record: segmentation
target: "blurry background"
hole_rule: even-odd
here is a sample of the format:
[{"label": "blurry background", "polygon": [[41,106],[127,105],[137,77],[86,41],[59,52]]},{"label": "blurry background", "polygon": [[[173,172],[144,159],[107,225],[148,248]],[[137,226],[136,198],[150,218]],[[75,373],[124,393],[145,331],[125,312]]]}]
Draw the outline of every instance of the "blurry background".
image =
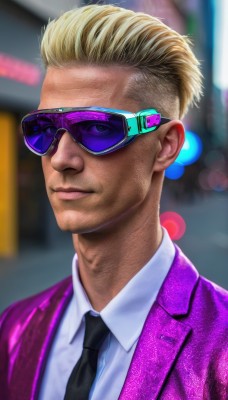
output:
[{"label": "blurry background", "polygon": [[[42,28],[48,20],[73,7],[98,1],[62,0],[0,0],[0,147],[1,151],[0,172],[0,311],[13,301],[32,294],[45,288],[71,273],[71,262],[73,251],[70,234],[59,232],[46,197],[40,163],[40,158],[33,155],[24,147],[20,129],[20,120],[23,115],[36,108],[39,102],[39,93],[44,72],[39,57],[39,44]],[[192,36],[194,44],[194,51],[202,63],[205,93],[199,109],[191,109],[184,121],[187,131],[185,145],[176,163],[166,171],[165,185],[161,207],[161,222],[169,231],[170,235],[197,267],[200,273],[223,287],[228,288],[228,165],[228,46],[228,0],[128,0],[122,1],[116,4],[139,11],[145,11],[161,18],[167,24],[181,33]]]}]

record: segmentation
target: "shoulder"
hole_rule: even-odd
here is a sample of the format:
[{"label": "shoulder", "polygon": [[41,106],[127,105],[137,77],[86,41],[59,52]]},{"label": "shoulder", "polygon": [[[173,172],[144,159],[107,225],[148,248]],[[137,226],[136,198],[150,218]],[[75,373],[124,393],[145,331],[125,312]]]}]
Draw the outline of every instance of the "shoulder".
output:
[{"label": "shoulder", "polygon": [[191,311],[203,309],[203,310],[207,316],[211,312],[210,317],[227,317],[228,305],[228,291],[199,274],[196,268],[180,249],[176,245],[176,255],[171,270],[171,277],[169,286],[174,287],[179,299],[184,297],[186,299],[186,312],[188,308],[191,316]]},{"label": "shoulder", "polygon": [[[227,326],[228,308],[228,292],[223,288],[206,278],[199,274],[195,286],[192,291],[189,304],[189,312],[188,317],[191,321],[193,325],[201,326],[201,324],[204,324],[205,332],[209,332],[211,328],[211,334],[215,331],[218,335],[227,332],[228,324]],[[193,268],[190,264],[188,268]]]},{"label": "shoulder", "polygon": [[21,331],[24,325],[25,321],[29,321],[32,316],[38,309],[43,310],[48,309],[48,305],[52,302],[53,297],[57,302],[61,300],[63,296],[67,296],[68,292],[71,292],[72,282],[71,277],[68,277],[60,282],[45,290],[39,293],[25,299],[19,301],[11,305],[1,314],[0,319],[0,341],[4,340],[8,336],[11,334],[9,333],[16,330]]},{"label": "shoulder", "polygon": [[213,334],[218,336],[223,335],[224,339],[228,332],[228,326],[227,322],[228,318],[228,292],[223,288],[219,286],[213,282],[200,275],[197,283],[196,288],[193,294],[192,299],[190,311],[190,320],[191,316],[195,322],[204,324],[205,332],[211,335]]},{"label": "shoulder", "polygon": [[206,277],[199,276],[197,287],[193,296],[188,320],[193,327],[195,328],[202,340],[202,345],[207,342],[213,353],[218,353],[214,354],[216,359],[219,353],[221,362],[225,351],[227,362],[228,352],[227,340],[228,334],[228,293],[226,290],[205,278]]},{"label": "shoulder", "polygon": [[203,301],[204,299],[204,304],[208,306],[210,305],[214,310],[216,309],[221,313],[225,313],[225,315],[228,311],[228,291],[202,276],[199,276],[198,287],[197,285],[196,296],[197,296],[201,297]]},{"label": "shoulder", "polygon": [[226,290],[205,278],[200,275],[190,303],[189,313],[186,320],[192,327],[197,336],[197,340],[201,341],[202,349],[207,344],[207,349],[211,348],[212,354],[213,352],[216,360],[219,353],[220,355],[220,363],[223,358],[222,354],[226,353],[226,359],[228,356],[228,348],[227,344],[228,328],[228,293]]},{"label": "shoulder", "polygon": [[[8,393],[12,390],[12,398],[16,398],[14,392],[19,385],[22,390],[23,393],[27,393],[27,383],[32,384],[34,378],[39,372],[51,345],[52,339],[64,312],[72,296],[72,281],[70,277],[39,293],[33,296],[13,304],[4,311],[0,318],[0,392],[4,394],[4,399],[9,398]],[[23,379],[23,385],[20,384]],[[30,363],[27,362],[29,357]]]},{"label": "shoulder", "polygon": [[195,332],[209,332],[217,337],[227,331],[228,292],[224,289],[200,275],[194,266],[176,245],[176,254],[172,265],[164,283],[161,289],[157,299],[160,305],[174,318],[179,318],[189,324]]},{"label": "shoulder", "polygon": [[225,399],[226,397],[225,392],[227,388],[227,380],[228,348],[227,344],[228,330],[227,318],[228,314],[228,292],[199,274],[195,267],[181,251],[177,246],[176,248],[176,255],[165,282],[159,294],[158,300],[163,309],[168,313],[171,321],[175,320],[180,325],[189,329],[189,333],[176,364],[176,374],[183,378],[183,371],[191,371],[191,375],[188,374],[188,383],[195,385],[204,390],[202,398]]},{"label": "shoulder", "polygon": [[209,359],[206,377],[205,394],[205,398],[210,398],[210,393],[213,393],[215,398],[225,399],[227,395],[228,375],[228,347],[227,343],[228,331],[228,292],[221,287],[203,277],[200,276],[197,288],[195,295],[195,299],[197,307],[194,307],[194,317],[201,329],[198,332],[198,338],[201,338],[198,343],[198,353],[204,352],[204,358],[206,358],[206,353],[211,354]]}]

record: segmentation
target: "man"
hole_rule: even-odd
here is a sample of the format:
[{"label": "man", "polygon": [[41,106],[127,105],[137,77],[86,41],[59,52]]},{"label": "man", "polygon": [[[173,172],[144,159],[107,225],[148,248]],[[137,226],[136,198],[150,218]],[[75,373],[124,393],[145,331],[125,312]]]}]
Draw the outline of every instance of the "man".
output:
[{"label": "man", "polygon": [[[198,100],[201,94],[201,76],[198,63],[186,39],[154,17],[109,5],[91,5],[70,11],[48,24],[41,43],[41,51],[46,71],[38,110],[24,117],[22,125],[26,145],[35,153],[42,156],[42,164],[48,196],[60,229],[71,231],[76,255],[73,261],[73,283],[70,277],[42,293],[11,306],[1,317],[0,338],[1,342],[0,391],[2,400],[43,400],[78,399],[107,400],[198,399],[225,400],[227,384],[226,308],[227,298],[225,291],[200,276],[190,262],[171,241],[166,231],[162,229],[159,220],[159,205],[165,168],[174,162],[184,142],[184,128],[180,119],[190,105]],[[88,344],[88,336],[93,336],[97,320],[102,327],[102,337],[97,334],[94,345]]]}]

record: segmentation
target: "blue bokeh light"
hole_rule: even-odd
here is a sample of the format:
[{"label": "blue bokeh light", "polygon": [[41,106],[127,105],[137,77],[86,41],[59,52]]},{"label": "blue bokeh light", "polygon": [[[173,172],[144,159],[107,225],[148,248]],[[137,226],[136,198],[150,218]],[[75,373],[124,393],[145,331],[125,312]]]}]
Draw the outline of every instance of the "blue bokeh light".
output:
[{"label": "blue bokeh light", "polygon": [[195,133],[191,131],[186,131],[185,134],[185,141],[183,146],[176,160],[174,161],[180,164],[187,165],[193,164],[194,162],[198,160],[202,152],[202,141],[200,137]]},{"label": "blue bokeh light", "polygon": [[203,147],[201,138],[195,133],[191,131],[185,131],[185,141],[183,146],[178,156],[173,164],[172,164],[166,169],[165,174],[166,177],[173,180],[176,180],[182,177],[185,171],[185,166],[191,165],[198,160],[202,152]]},{"label": "blue bokeh light", "polygon": [[182,177],[184,173],[185,169],[183,165],[176,162],[175,162],[172,164],[166,169],[165,174],[166,177],[173,180],[176,180]]}]

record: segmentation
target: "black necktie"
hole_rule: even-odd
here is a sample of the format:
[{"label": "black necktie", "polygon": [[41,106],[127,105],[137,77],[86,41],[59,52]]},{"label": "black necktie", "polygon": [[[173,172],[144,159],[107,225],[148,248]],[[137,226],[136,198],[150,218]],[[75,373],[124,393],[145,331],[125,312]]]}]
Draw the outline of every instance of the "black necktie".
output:
[{"label": "black necktie", "polygon": [[87,313],[85,316],[85,333],[83,345],[83,350],[80,358],[73,369],[69,378],[66,389],[64,400],[88,400],[91,387],[96,375],[97,367],[98,353],[101,346],[103,342],[109,331],[108,327],[106,326],[101,317],[95,317]]}]

